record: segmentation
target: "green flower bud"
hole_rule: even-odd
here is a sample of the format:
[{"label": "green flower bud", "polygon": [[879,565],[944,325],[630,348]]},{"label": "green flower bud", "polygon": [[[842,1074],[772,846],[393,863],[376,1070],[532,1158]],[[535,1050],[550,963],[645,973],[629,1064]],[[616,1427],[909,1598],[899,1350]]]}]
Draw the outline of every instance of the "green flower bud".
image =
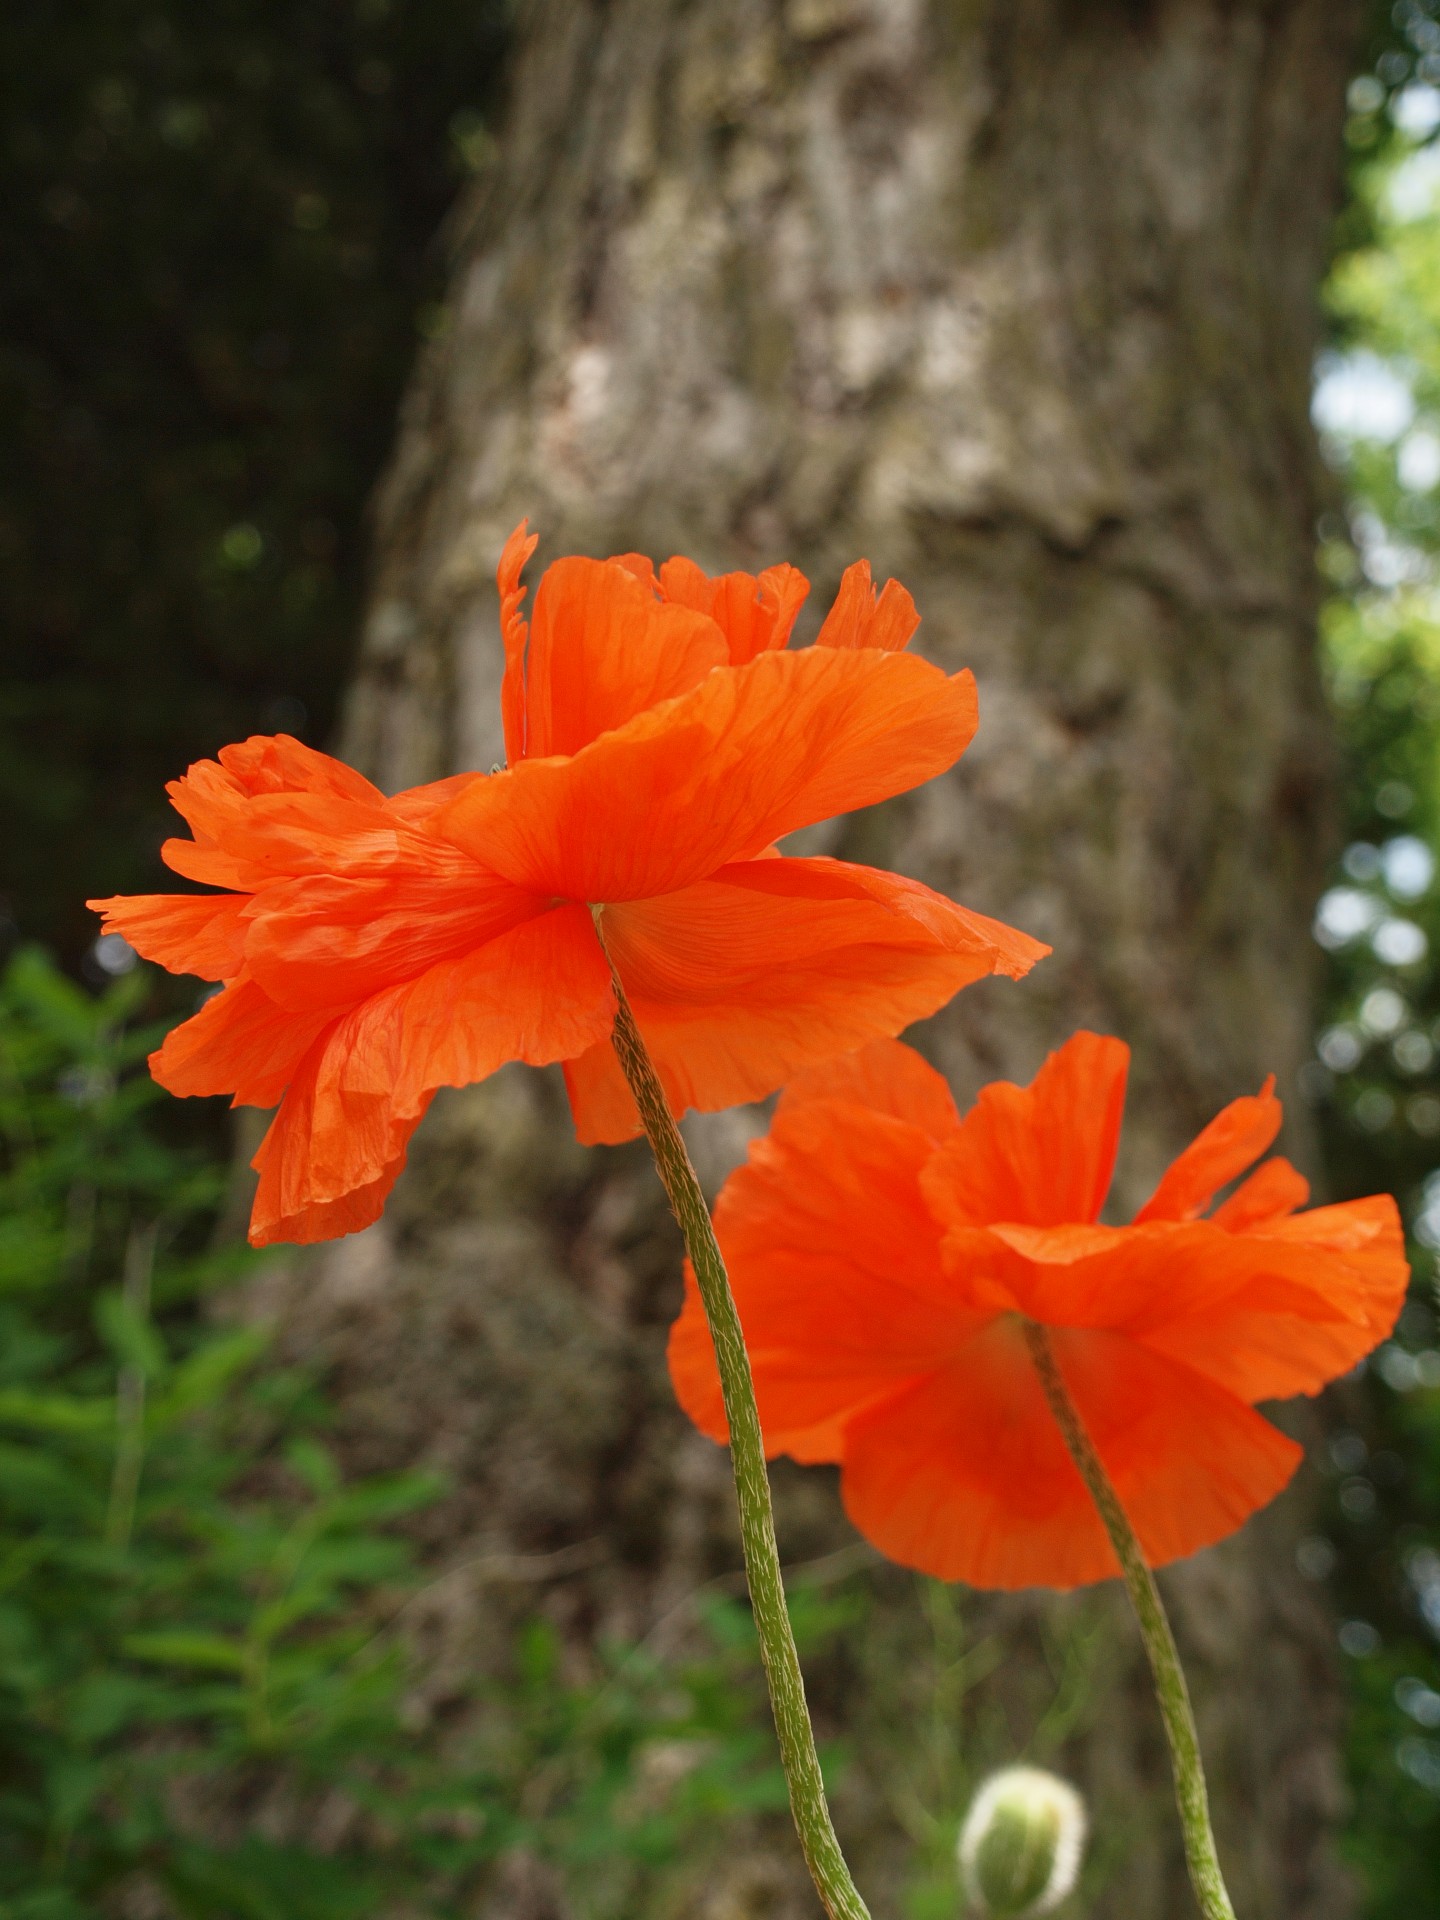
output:
[{"label": "green flower bud", "polygon": [[1074,1888],[1083,1852],[1087,1825],[1084,1804],[1075,1789],[1051,1772],[1017,1765],[993,1774],[979,1787],[963,1826],[958,1849],[963,1884],[974,1909],[997,1920],[1024,1920],[1050,1911]]}]

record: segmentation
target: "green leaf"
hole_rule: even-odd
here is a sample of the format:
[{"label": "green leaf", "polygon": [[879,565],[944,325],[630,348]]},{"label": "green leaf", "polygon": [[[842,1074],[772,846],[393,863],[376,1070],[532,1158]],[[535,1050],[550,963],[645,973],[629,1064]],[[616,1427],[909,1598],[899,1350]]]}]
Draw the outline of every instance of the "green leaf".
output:
[{"label": "green leaf", "polygon": [[147,1379],[160,1375],[166,1369],[168,1358],[164,1343],[149,1317],[137,1313],[118,1289],[100,1295],[96,1300],[95,1313],[97,1328],[120,1362],[136,1369]]},{"label": "green leaf", "polygon": [[237,1673],[245,1670],[246,1653],[242,1644],[219,1635],[197,1631],[171,1630],[126,1635],[121,1642],[121,1651],[131,1658],[153,1664]]},{"label": "green leaf", "polygon": [[18,1427],[34,1432],[58,1434],[87,1434],[110,1429],[116,1418],[113,1398],[83,1398],[51,1393],[31,1392],[21,1389],[0,1389],[0,1426]]}]

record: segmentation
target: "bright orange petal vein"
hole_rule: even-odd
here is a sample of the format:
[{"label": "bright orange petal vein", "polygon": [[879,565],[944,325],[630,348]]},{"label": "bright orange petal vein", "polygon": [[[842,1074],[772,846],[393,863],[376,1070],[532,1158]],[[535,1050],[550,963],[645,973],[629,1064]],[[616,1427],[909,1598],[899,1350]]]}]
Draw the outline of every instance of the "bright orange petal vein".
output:
[{"label": "bright orange petal vein", "polygon": [[[687,889],[659,898],[606,907],[604,937],[675,1112],[712,1110],[763,1097],[801,1069],[929,1016],[964,986],[989,973],[1023,974],[1047,949],[900,876],[833,860],[785,858],[738,863]],[[583,1142],[624,1140],[639,1131],[638,1115],[607,1045],[569,1077],[577,1130]]]},{"label": "bright orange petal vein", "polygon": [[492,870],[539,892],[597,903],[636,900],[678,891],[736,860],[751,858],[797,827],[885,799],[944,772],[973,736],[977,715],[973,678],[966,672],[952,677],[912,655],[811,648],[800,652],[770,651],[742,667],[715,669],[693,690],[637,716],[565,760],[530,761],[469,787],[440,818],[440,829]]}]

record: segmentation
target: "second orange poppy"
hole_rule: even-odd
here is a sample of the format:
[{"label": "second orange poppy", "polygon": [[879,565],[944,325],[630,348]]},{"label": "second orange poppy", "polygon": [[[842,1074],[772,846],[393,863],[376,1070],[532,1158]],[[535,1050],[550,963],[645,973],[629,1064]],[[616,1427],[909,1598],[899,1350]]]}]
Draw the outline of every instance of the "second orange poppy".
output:
[{"label": "second orange poppy", "polygon": [[[1282,1117],[1271,1087],[1229,1105],[1176,1160],[1130,1226],[1099,1225],[1116,1153],[1128,1064],[1124,1043],[1082,1031],[1049,1058],[1031,1086],[990,1085],[962,1121],[943,1078],[901,1042],[883,1040],[791,1082],[770,1130],[723,1189],[714,1216],[750,1351],[767,1453],[841,1464],[844,1504],[858,1529],[895,1561],[984,1588],[1072,1587],[1118,1573],[1114,1552],[1047,1405],[1023,1336],[1025,1319],[1047,1327],[1061,1373],[1152,1566],[1175,1560],[1230,1533],[1286,1484],[1301,1450],[1254,1409],[1257,1402],[1312,1392],[1352,1366],[1392,1328],[1409,1280],[1398,1213],[1389,1195],[1299,1213],[1308,1185],[1283,1158],[1267,1159],[1211,1212],[1213,1197],[1269,1149]],[[671,1374],[685,1411],[716,1440],[726,1436],[717,1372],[692,1276],[670,1343]]]}]

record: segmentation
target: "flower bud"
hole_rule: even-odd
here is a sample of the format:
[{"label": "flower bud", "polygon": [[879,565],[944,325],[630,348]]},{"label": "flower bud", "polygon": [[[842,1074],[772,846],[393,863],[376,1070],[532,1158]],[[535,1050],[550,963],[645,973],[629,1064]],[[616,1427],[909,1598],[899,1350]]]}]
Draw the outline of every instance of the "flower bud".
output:
[{"label": "flower bud", "polygon": [[981,1914],[1017,1920],[1049,1912],[1074,1888],[1083,1852],[1087,1823],[1083,1801],[1074,1788],[1051,1772],[1017,1765],[990,1775],[976,1794],[962,1828],[958,1850],[962,1879],[971,1903]]}]

